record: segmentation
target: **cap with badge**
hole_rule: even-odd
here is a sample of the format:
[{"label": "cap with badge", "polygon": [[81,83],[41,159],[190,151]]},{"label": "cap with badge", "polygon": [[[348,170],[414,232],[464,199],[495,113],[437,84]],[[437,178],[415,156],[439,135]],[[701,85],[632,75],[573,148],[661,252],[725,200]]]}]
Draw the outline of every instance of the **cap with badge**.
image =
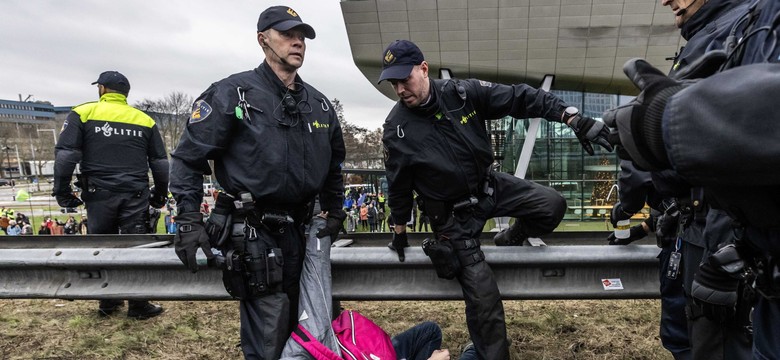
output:
[{"label": "cap with badge", "polygon": [[408,77],[415,65],[419,65],[424,61],[424,57],[421,51],[413,42],[406,40],[396,40],[388,46],[383,54],[383,68],[378,83],[390,79],[404,79]]},{"label": "cap with badge", "polygon": [[310,25],[303,23],[301,19],[293,9],[286,6],[273,6],[265,10],[260,14],[257,25],[257,31],[260,32],[272,28],[278,31],[286,31],[296,27],[301,27],[306,37],[310,39],[314,39],[316,35],[315,31]]},{"label": "cap with badge", "polygon": [[102,85],[107,88],[120,92],[125,93],[129,93],[130,87],[129,80],[125,76],[120,73],[116,71],[105,71],[99,75],[99,77],[92,85],[98,84]]}]

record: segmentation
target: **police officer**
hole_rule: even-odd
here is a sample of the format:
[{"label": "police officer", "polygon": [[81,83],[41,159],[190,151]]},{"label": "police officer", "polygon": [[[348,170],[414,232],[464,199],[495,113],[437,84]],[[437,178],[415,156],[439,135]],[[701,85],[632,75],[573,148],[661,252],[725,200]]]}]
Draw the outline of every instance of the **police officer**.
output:
[{"label": "police officer", "polygon": [[[776,40],[780,32],[780,2],[760,0],[750,2],[749,7],[730,29],[724,53],[709,59],[722,60],[711,67],[720,72],[697,82],[681,82],[667,77],[638,58],[624,64],[624,71],[642,92],[635,101],[605,114],[605,120],[614,130],[613,142],[625,149],[621,156],[648,170],[673,169],[693,185],[701,186],[712,208],[725,210],[737,223],[731,230],[737,241],[718,248],[709,248],[712,254],[703,259],[695,275],[691,290],[692,296],[709,312],[723,315],[737,311],[740,282],[755,276],[756,300],[753,313],[753,359],[780,359],[780,284],[780,237],[777,230],[780,226],[780,161],[780,149],[775,140],[779,136],[776,111],[776,95],[780,90],[780,49]],[[705,228],[705,238],[709,238],[712,222],[708,216]],[[631,127],[640,131],[630,135]]]},{"label": "police officer", "polygon": [[[66,118],[55,149],[54,185],[53,193],[59,205],[66,208],[77,207],[85,202],[89,219],[88,230],[89,234],[142,234],[147,232],[149,206],[159,208],[163,206],[168,184],[168,162],[163,141],[154,120],[144,113],[128,105],[127,98],[130,88],[129,80],[117,71],[105,71],[92,84],[98,87],[99,101],[78,105]],[[161,306],[144,301],[130,300],[127,316],[139,319],[143,319],[159,315],[163,310]],[[123,305],[122,300],[101,300],[98,314],[104,316],[110,315]],[[74,195],[70,183],[76,164],[80,164],[81,173],[79,186],[82,190],[82,200]],[[150,192],[148,174],[151,168],[155,191]]]},{"label": "police officer", "polygon": [[[257,25],[257,40],[265,55],[265,61],[254,69],[232,75],[211,85],[194,103],[191,117],[171,160],[171,189],[178,205],[178,231],[175,237],[176,254],[193,271],[197,270],[196,251],[201,248],[209,259],[215,258],[210,247],[215,246],[227,263],[223,276],[227,291],[240,300],[241,343],[246,359],[278,359],[285,343],[297,321],[299,285],[305,248],[303,223],[312,213],[308,205],[318,194],[321,208],[327,215],[327,227],[316,236],[337,235],[345,217],[342,207],[344,189],[340,166],[346,154],[340,124],[328,98],[301,79],[297,72],[304,62],[307,39],[315,39],[315,30],[303,22],[297,12],[287,6],[273,6],[260,13]],[[225,191],[218,195],[208,223],[204,225],[199,208],[201,202],[203,174],[211,174],[208,160],[213,160],[216,178]]]},{"label": "police officer", "polygon": [[[659,256],[660,263],[661,307],[660,335],[663,346],[669,350],[676,359],[737,359],[750,357],[750,339],[744,328],[748,320],[731,318],[718,321],[706,319],[699,305],[695,304],[690,294],[694,273],[707,247],[703,229],[709,208],[699,188],[693,188],[673,170],[651,172],[638,170],[630,161],[622,160],[619,178],[619,201],[613,209],[611,219],[614,226],[618,220],[628,219],[642,208],[645,202],[664,213],[659,214],[658,243],[662,250]],[[669,77],[697,78],[710,75],[692,67],[709,52],[724,49],[733,24],[746,10],[749,3],[737,0],[716,0],[702,1],[680,0],[661,0],[662,5],[668,6],[675,16],[675,23],[687,43],[675,57]],[[631,238],[609,244],[626,244],[645,236],[644,225],[632,226]],[[714,224],[725,224],[723,235],[730,234],[727,216],[716,211],[712,215]],[[718,220],[719,214],[727,219]]]},{"label": "police officer", "polygon": [[518,118],[543,117],[548,120],[568,123],[589,153],[593,152],[590,141],[611,150],[605,139],[607,132],[604,124],[582,115],[554,95],[524,84],[507,86],[478,80],[433,80],[428,77],[428,64],[419,48],[410,41],[399,40],[390,44],[383,54],[383,70],[378,81],[389,80],[400,99],[387,118],[384,127],[385,164],[388,177],[388,200],[395,225],[393,247],[403,262],[403,248],[407,246],[406,227],[413,204],[413,191],[417,192],[435,234],[436,242],[426,249],[440,277],[459,279],[465,297],[468,328],[481,359],[509,359],[503,308],[497,285],[480,249],[479,236],[487,219],[497,216],[516,216],[515,223],[495,239],[497,245],[520,245],[527,236],[537,236],[551,232],[560,222],[567,207],[564,198],[553,189],[505,174],[489,170],[493,157],[486,131],[486,121],[510,115]]}]

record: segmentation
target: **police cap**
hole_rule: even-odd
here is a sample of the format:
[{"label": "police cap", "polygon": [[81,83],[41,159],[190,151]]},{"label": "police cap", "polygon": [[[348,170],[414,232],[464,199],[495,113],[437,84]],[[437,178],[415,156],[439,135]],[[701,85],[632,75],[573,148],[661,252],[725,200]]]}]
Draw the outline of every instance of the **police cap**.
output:
[{"label": "police cap", "polygon": [[285,6],[274,6],[268,8],[260,14],[257,25],[257,31],[261,32],[266,30],[272,28],[278,31],[286,31],[296,27],[301,27],[306,37],[310,39],[314,39],[316,35],[315,31],[310,25],[303,23],[296,11],[289,7]]},{"label": "police cap", "polygon": [[406,40],[396,40],[387,47],[383,54],[383,69],[380,75],[378,82],[390,79],[404,79],[408,77],[414,66],[421,64],[425,60],[421,51],[413,42]]},{"label": "police cap", "polygon": [[105,71],[99,75],[99,78],[91,85],[99,84],[105,87],[125,94],[129,93],[130,87],[129,80],[122,74],[116,71]]}]

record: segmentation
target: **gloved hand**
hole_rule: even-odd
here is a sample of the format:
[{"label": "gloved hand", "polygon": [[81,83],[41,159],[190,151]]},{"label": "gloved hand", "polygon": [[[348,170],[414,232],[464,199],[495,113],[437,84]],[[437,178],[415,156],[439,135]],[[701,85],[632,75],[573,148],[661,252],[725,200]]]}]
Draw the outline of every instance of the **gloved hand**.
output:
[{"label": "gloved hand", "polygon": [[590,142],[596,143],[608,151],[613,151],[613,147],[608,140],[609,130],[603,122],[595,120],[589,117],[583,117],[579,115],[575,115],[568,125],[573,131],[579,140],[582,146],[589,155],[594,155],[594,151]]},{"label": "gloved hand", "polygon": [[691,293],[695,303],[701,306],[704,316],[711,320],[722,322],[733,316],[738,298],[738,290],[740,282],[744,276],[744,263],[733,244],[729,244],[721,248],[711,255],[700,266],[694,277]]},{"label": "gloved hand", "polygon": [[54,195],[57,202],[61,207],[70,208],[74,208],[83,205],[83,201],[77,197],[71,192],[60,194],[56,194]]},{"label": "gloved hand", "polygon": [[620,202],[616,202],[613,206],[611,212],[610,221],[613,227],[617,227],[617,222],[623,220],[627,220],[631,218],[634,214],[624,211]]},{"label": "gloved hand", "polygon": [[178,230],[174,237],[175,252],[184,265],[188,267],[193,273],[197,272],[198,268],[196,257],[197,248],[201,248],[209,261],[214,258],[209,241],[209,237],[204,227],[202,214],[198,212],[191,212],[177,215],[174,220],[178,225]]},{"label": "gloved hand", "polygon": [[409,246],[407,233],[405,231],[401,233],[397,233],[393,232],[393,238],[392,242],[387,247],[397,252],[400,263],[405,261],[405,248]]},{"label": "gloved hand", "polygon": [[156,209],[162,208],[166,203],[167,198],[167,194],[163,193],[158,193],[155,189],[155,185],[150,188],[149,202],[150,206]]},{"label": "gloved hand", "polygon": [[54,177],[53,191],[51,195],[54,196],[58,204],[62,207],[73,208],[83,205],[83,201],[74,195],[71,186],[70,187],[71,175],[66,177]]},{"label": "gloved hand", "polygon": [[629,237],[624,239],[617,239],[613,231],[607,238],[609,245],[627,245],[637,240],[639,240],[647,236],[648,233],[643,228],[642,224],[638,224],[631,227]]},{"label": "gloved hand", "polygon": [[346,217],[346,213],[343,210],[339,209],[337,210],[332,210],[328,211],[327,215],[326,226],[322,229],[318,231],[316,235],[318,238],[322,238],[329,235],[331,239],[331,243],[337,241],[339,233],[343,226],[343,223]]},{"label": "gloved hand", "polygon": [[642,59],[630,59],[623,67],[624,72],[641,91],[635,99],[625,105],[606,111],[603,116],[604,123],[612,129],[609,139],[611,144],[623,147],[626,152],[618,151],[618,155],[627,160],[633,161],[637,167],[644,170],[653,171],[671,168],[664,146],[661,131],[663,114],[669,98],[692,83],[688,81],[678,81],[672,79]]},{"label": "gloved hand", "polygon": [[234,207],[233,202],[235,198],[225,193],[220,193],[215,200],[215,204],[205,224],[206,233],[209,235],[210,242],[213,247],[221,248],[224,243],[230,236],[232,221],[232,214],[231,212]]}]

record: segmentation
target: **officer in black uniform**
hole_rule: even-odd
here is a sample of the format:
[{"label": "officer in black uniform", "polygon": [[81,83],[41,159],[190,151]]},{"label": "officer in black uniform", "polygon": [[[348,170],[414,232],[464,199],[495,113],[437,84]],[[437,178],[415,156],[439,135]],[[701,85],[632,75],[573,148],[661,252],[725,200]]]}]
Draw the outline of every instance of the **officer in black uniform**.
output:
[{"label": "officer in black uniform", "polygon": [[[53,193],[59,205],[66,208],[79,206],[85,202],[89,220],[88,229],[89,234],[146,234],[150,205],[156,209],[164,206],[168,185],[168,162],[163,141],[154,120],[144,113],[128,105],[127,98],[130,88],[129,80],[117,71],[105,71],[92,84],[97,84],[100,98],[98,102],[87,103],[75,107],[66,119],[56,146]],[[143,301],[130,300],[128,308],[128,317],[143,319],[158,315],[163,311],[162,307]],[[99,315],[108,316],[124,304],[122,300],[100,300]],[[75,167],[79,162],[81,171],[79,186],[82,190],[82,200],[74,195],[70,183]],[[155,192],[150,192],[148,172],[151,168]]]},{"label": "officer in black uniform", "polygon": [[[171,189],[178,205],[179,215],[175,218],[179,226],[175,239],[176,254],[193,272],[197,270],[196,251],[201,248],[208,258],[224,268],[223,279],[228,292],[240,301],[241,343],[246,359],[278,359],[285,343],[297,321],[299,285],[305,248],[303,224],[311,215],[310,204],[318,194],[322,210],[327,213],[327,226],[317,236],[337,235],[345,217],[343,210],[343,183],[340,166],[345,156],[345,147],[337,116],[326,96],[302,80],[297,72],[303,63],[306,49],[305,38],[314,39],[314,29],[303,22],[294,10],[285,6],[273,6],[262,12],[257,23],[257,38],[266,60],[255,69],[235,74],[213,84],[195,101],[190,119],[171,160]],[[212,174],[208,160],[213,160],[215,176],[225,191],[220,193],[206,225],[199,211],[204,174]],[[215,257],[212,246],[219,251]]]},{"label": "officer in black uniform", "polygon": [[[691,295],[707,313],[720,315],[711,317],[715,320],[738,310],[740,284],[745,281],[753,284],[756,291],[753,319],[753,359],[780,359],[780,267],[780,157],[780,147],[776,141],[779,136],[776,94],[780,92],[780,47],[777,39],[780,34],[780,2],[764,0],[750,1],[748,8],[732,25],[722,53],[709,53],[704,56],[715,64],[708,66],[718,72],[698,82],[683,82],[667,77],[641,59],[634,59],[624,64],[624,71],[641,91],[636,100],[605,114],[605,121],[614,131],[610,141],[626,150],[617,153],[622,157],[647,170],[673,169],[693,185],[702,187],[705,197],[712,209],[721,209],[734,219],[730,233],[736,240],[716,248],[708,247],[711,254],[702,259],[691,286]],[[722,235],[722,231],[710,232],[714,221],[707,216],[704,239]]]},{"label": "officer in black uniform", "polygon": [[509,175],[492,171],[493,157],[486,129],[486,121],[510,115],[518,118],[537,117],[569,124],[587,151],[593,153],[591,141],[611,150],[605,138],[607,131],[603,123],[579,115],[578,111],[550,93],[523,84],[509,86],[477,80],[434,80],[428,78],[428,65],[418,47],[410,41],[398,40],[389,45],[383,54],[383,70],[378,81],[389,80],[400,99],[387,118],[384,127],[385,164],[388,177],[388,200],[395,225],[393,247],[403,262],[403,248],[407,246],[406,227],[413,204],[413,191],[417,191],[436,238],[423,246],[442,278],[458,278],[466,301],[466,315],[470,334],[481,359],[509,359],[503,308],[497,285],[480,249],[479,238],[486,220],[496,216],[513,216],[517,219],[510,229],[496,236],[496,245],[520,245],[526,237],[543,235],[554,230],[563,217],[566,207],[565,199],[553,189]]},{"label": "officer in black uniform", "polygon": [[[676,359],[739,359],[750,358],[751,341],[744,327],[749,324],[746,310],[740,314],[743,318],[720,319],[716,321],[708,319],[690,295],[694,273],[703,257],[707,241],[704,237],[704,227],[709,208],[699,188],[692,188],[689,183],[672,170],[659,171],[651,173],[637,169],[630,161],[622,160],[619,178],[619,192],[620,202],[613,207],[611,220],[614,226],[618,220],[628,219],[642,208],[645,202],[663,213],[659,215],[658,244],[662,249],[659,255],[660,260],[661,308],[660,335],[663,346],[669,350]],[[675,0],[662,0],[662,5],[667,6],[674,12],[676,24],[687,43],[675,57],[669,77],[699,78],[711,75],[695,68],[696,62],[712,51],[723,50],[733,25],[746,10],[748,3],[740,0],[711,0],[707,1]],[[728,241],[730,219],[724,214],[716,211],[710,215],[713,219],[712,231],[718,223],[722,228],[722,236],[717,237]],[[637,225],[631,228],[631,238],[616,243],[626,244],[645,236],[642,225]],[[741,306],[749,309],[750,305],[743,302]],[[717,243],[713,243],[712,248],[717,248]]]}]

